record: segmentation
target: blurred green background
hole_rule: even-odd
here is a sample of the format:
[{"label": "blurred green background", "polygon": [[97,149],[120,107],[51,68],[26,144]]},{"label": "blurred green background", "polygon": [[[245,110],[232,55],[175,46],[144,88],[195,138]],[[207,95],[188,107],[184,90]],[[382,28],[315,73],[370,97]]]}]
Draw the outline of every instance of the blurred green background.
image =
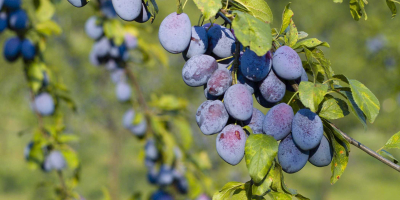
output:
[{"label": "blurred green background", "polygon": [[[147,183],[144,166],[139,157],[139,152],[144,145],[122,127],[122,115],[130,107],[116,101],[114,85],[109,78],[109,74],[104,68],[91,66],[88,57],[93,41],[86,36],[84,30],[84,23],[94,12],[90,5],[82,8],[75,8],[64,0],[56,5],[56,14],[54,19],[63,29],[62,35],[49,39],[45,56],[48,65],[69,88],[78,106],[78,113],[73,113],[65,106],[67,132],[79,135],[80,141],[72,146],[78,151],[82,164],[81,181],[77,189],[87,200],[103,198],[102,188],[108,188],[115,199],[127,199],[136,191],[148,192],[156,189]],[[381,104],[381,111],[376,121],[365,130],[355,117],[351,115],[335,122],[342,130],[372,149],[377,150],[395,133],[400,130],[399,120],[400,104],[400,64],[400,16],[393,20],[384,0],[372,1],[367,6],[368,20],[354,21],[351,17],[347,1],[341,4],[336,4],[331,1],[309,0],[295,0],[291,6],[294,12],[294,20],[298,29],[329,43],[331,47],[323,49],[329,59],[335,72],[360,81],[366,85],[378,98]],[[12,64],[0,59],[0,133],[0,199],[44,199],[45,190],[37,190],[37,184],[43,180],[49,180],[59,183],[55,173],[46,174],[39,170],[30,170],[23,157],[23,151],[30,138],[30,134],[37,125],[35,117],[31,111],[27,84],[23,76],[22,60]],[[334,185],[330,185],[330,167],[317,168],[309,164],[301,171],[292,175],[285,175],[286,182],[292,188],[298,189],[301,194],[312,199],[399,199],[400,174],[357,149],[352,147],[347,169],[339,181]],[[215,149],[215,136],[204,136],[198,129],[194,119],[194,114],[198,106],[205,100],[202,88],[191,88],[185,85],[181,78],[181,69],[184,63],[181,55],[168,54],[170,67],[155,66],[151,67],[138,66],[133,69],[139,80],[147,99],[152,94],[172,94],[190,101],[188,114],[193,128],[196,145],[192,151],[207,150],[214,166],[209,175],[215,180],[216,189],[220,188],[228,181],[249,181],[244,161],[233,167],[220,159]],[[140,36],[148,42],[159,45],[157,33],[158,27],[164,17],[176,9],[175,1],[157,0],[160,11],[154,23],[136,24],[141,29]],[[280,27],[282,10],[289,1],[267,0],[275,16],[271,27]],[[192,24],[196,24],[200,13],[193,3],[189,0],[184,11],[190,16]],[[0,47],[12,33],[7,32],[0,35]],[[393,155],[400,157],[400,151],[392,150]],[[265,114],[268,109],[261,109]],[[32,1],[24,0],[24,4]],[[25,131],[22,135],[17,133]]]}]

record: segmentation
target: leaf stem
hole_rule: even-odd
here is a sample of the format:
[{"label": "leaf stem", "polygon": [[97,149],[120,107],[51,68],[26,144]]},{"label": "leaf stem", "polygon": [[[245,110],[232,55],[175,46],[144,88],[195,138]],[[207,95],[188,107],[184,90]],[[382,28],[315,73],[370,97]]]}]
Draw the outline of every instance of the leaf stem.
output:
[{"label": "leaf stem", "polygon": [[232,56],[231,56],[217,60],[216,61],[218,62],[223,61],[234,57]]},{"label": "leaf stem", "polygon": [[336,79],[329,79],[325,81],[321,84],[326,84],[327,82],[335,80]]}]

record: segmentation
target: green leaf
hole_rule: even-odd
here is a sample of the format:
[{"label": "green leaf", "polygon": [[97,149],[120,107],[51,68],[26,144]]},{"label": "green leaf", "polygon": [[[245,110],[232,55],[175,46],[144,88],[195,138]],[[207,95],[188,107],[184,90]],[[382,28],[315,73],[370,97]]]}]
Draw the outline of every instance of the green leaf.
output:
[{"label": "green leaf", "polygon": [[188,182],[189,190],[188,196],[190,199],[194,199],[198,197],[201,194],[202,190],[202,185],[196,177],[192,172],[187,172],[185,176]]},{"label": "green leaf", "polygon": [[222,189],[218,191],[214,194],[212,199],[215,200],[219,200],[230,199],[230,197],[234,190],[240,187],[244,186],[244,183],[238,182],[228,182]]},{"label": "green leaf", "polygon": [[111,196],[107,188],[106,187],[102,187],[103,199],[104,200],[111,200]]},{"label": "green leaf", "polygon": [[282,15],[282,23],[281,28],[279,34],[282,34],[289,25],[291,21],[291,19],[294,13],[293,12],[290,8],[290,4],[292,3],[290,3],[286,5]]},{"label": "green leaf", "polygon": [[350,10],[350,12],[354,20],[358,21],[362,16],[362,11],[359,3],[357,2],[360,0],[350,0],[349,4]]},{"label": "green leaf", "polygon": [[343,100],[338,98],[335,98],[329,95],[327,95],[327,99],[323,101],[322,105],[318,114],[319,116],[324,118],[327,119],[338,119],[343,117],[349,114],[347,103]]},{"label": "green leaf", "polygon": [[277,200],[292,200],[292,196],[288,194],[279,192],[272,192],[268,193],[268,196],[272,198],[270,199]]},{"label": "green leaf", "polygon": [[386,3],[392,14],[392,18],[394,18],[397,14],[397,9],[395,3],[400,3],[400,2],[393,0],[386,0]]},{"label": "green leaf", "polygon": [[[242,11],[244,10],[251,15],[257,18],[263,22],[270,24],[272,24],[273,20],[273,16],[272,12],[270,8],[265,0],[250,0],[252,1],[244,0],[233,0],[232,3],[238,5],[239,5],[239,9],[236,7],[232,7],[232,10],[240,10]],[[235,32],[236,34],[236,30],[235,28]]]},{"label": "green leaf", "polygon": [[396,148],[400,149],[400,132],[399,132],[395,134],[387,141],[387,142],[384,147],[384,148],[388,148],[388,149],[392,148]]},{"label": "green leaf", "polygon": [[315,83],[307,82],[304,81],[300,83],[299,88],[299,94],[301,102],[313,112],[317,113],[319,104],[321,103],[328,89],[328,85],[318,84],[320,83],[313,84]]},{"label": "green leaf", "polygon": [[[320,49],[316,48],[314,48],[311,50],[304,48],[304,49],[308,63],[312,66],[314,65],[314,61],[320,65],[323,69],[323,71],[327,79],[331,79],[334,74],[333,69],[332,71],[331,65],[329,60],[325,58],[324,54]],[[314,70],[313,73],[315,73]]]},{"label": "green leaf", "polygon": [[44,21],[37,24],[35,28],[38,32],[47,36],[58,35],[62,33],[62,29],[61,28],[58,24],[51,20],[46,20],[48,21]]},{"label": "green leaf", "polygon": [[61,151],[64,157],[68,164],[69,168],[74,169],[78,168],[80,163],[77,153],[71,148],[65,145],[63,145],[63,149],[62,147]]},{"label": "green leaf", "polygon": [[329,48],[330,47],[328,43],[324,42],[321,41],[315,38],[311,38],[303,40],[302,40],[296,43],[292,48],[295,49],[302,48],[300,47],[304,46],[308,48],[314,48],[320,46],[324,46]]},{"label": "green leaf", "polygon": [[269,170],[268,174],[261,183],[257,184],[257,183],[252,184],[252,195],[259,196],[264,196],[269,190],[270,192],[270,187],[275,176],[275,174],[274,165],[272,165],[270,170]]},{"label": "green leaf", "polygon": [[287,36],[287,41],[288,39],[287,45],[293,48],[293,46],[297,43],[298,37],[298,32],[293,20],[291,19],[290,25],[290,29],[286,36]]},{"label": "green leaf", "polygon": [[379,150],[381,151],[378,151],[379,154],[384,157],[389,159],[393,160],[392,162],[396,164],[399,162],[394,156],[387,151],[383,149]]},{"label": "green leaf", "polygon": [[55,10],[54,6],[53,5],[50,0],[34,0],[34,2],[36,18],[39,22],[44,22],[42,21],[50,20],[54,14]]},{"label": "green leaf", "polygon": [[366,117],[363,112],[358,106],[354,100],[354,99],[351,92],[347,91],[342,91],[340,92],[346,96],[348,101],[348,105],[350,108],[350,110],[362,124],[366,130],[367,127],[366,120]]},{"label": "green leaf", "polygon": [[112,39],[116,46],[120,46],[123,42],[124,41],[124,37],[125,31],[124,33],[124,28],[121,22],[116,19],[111,19],[113,20],[106,20],[103,25],[104,32],[107,38]]},{"label": "green leaf", "polygon": [[331,184],[333,184],[337,182],[343,173],[347,166],[348,162],[349,153],[350,149],[348,148],[349,144],[343,137],[341,138],[340,138],[336,136],[340,133],[335,133],[336,131],[331,125],[324,120],[323,122],[324,126],[324,130],[328,137],[330,142],[332,145],[334,152],[333,161],[332,159],[331,166],[332,175],[331,178]]},{"label": "green leaf", "polygon": [[307,33],[303,31],[299,31],[298,34],[298,40],[304,39],[304,38],[308,37],[308,34]]},{"label": "green leaf", "polygon": [[74,111],[76,112],[77,111],[77,107],[75,102],[70,96],[59,93],[57,93],[57,97],[64,101],[66,104],[67,102],[68,107],[69,107]]},{"label": "green leaf", "polygon": [[43,71],[47,68],[46,67],[43,63],[37,62],[31,62],[27,67],[27,73],[29,84],[29,85],[34,93],[36,94],[38,92],[42,85],[44,77]]},{"label": "green leaf", "polygon": [[221,0],[193,0],[196,5],[203,15],[204,19],[204,20],[208,20],[212,17],[215,16],[222,7],[222,3]]},{"label": "green leaf", "polygon": [[344,1],[342,0],[333,0],[334,3],[342,3]]},{"label": "green leaf", "polygon": [[278,144],[276,140],[272,137],[267,135],[261,134],[253,134],[248,137],[246,142],[245,151],[245,157],[246,163],[250,176],[255,183],[260,183],[267,174],[272,165],[273,161],[277,154],[278,148]]},{"label": "green leaf", "polygon": [[242,44],[245,47],[250,46],[250,49],[255,52],[258,56],[262,56],[266,54],[270,50],[272,43],[272,37],[270,25],[261,21],[250,15],[246,13],[235,11],[236,16],[232,23],[232,26],[235,31],[235,34],[237,38]]}]

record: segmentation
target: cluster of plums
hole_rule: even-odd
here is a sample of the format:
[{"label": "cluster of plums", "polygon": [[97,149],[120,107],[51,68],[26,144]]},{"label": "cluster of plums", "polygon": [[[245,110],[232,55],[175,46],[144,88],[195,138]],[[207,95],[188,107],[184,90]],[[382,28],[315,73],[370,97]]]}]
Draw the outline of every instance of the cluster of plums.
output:
[{"label": "cluster of plums", "polygon": [[[113,16],[117,15],[122,19],[126,21],[135,21],[141,23],[147,22],[151,17],[151,13],[148,10],[148,4],[147,4],[141,0],[100,0],[100,7],[105,15],[115,17]],[[88,2],[87,0],[68,0],[73,6],[77,7],[81,7],[85,6]],[[111,12],[105,7],[113,7]]]},{"label": "cluster of plums", "polygon": [[[155,141],[152,139],[148,139],[145,148],[145,164],[148,170],[147,175],[148,181],[152,184],[160,186],[161,190],[167,186],[173,185],[180,194],[187,194],[188,190],[188,182],[186,178],[182,172],[178,170],[176,166],[171,166],[163,163],[158,165],[157,164],[160,159],[161,155],[157,148]],[[153,200],[158,200],[163,198],[156,198],[157,195],[153,195]],[[167,193],[163,192],[161,193],[165,194],[161,196],[167,196]],[[178,152],[174,153],[179,156]]]},{"label": "cluster of plums", "polygon": [[[47,172],[54,171],[52,170],[60,171],[66,168],[67,164],[65,159],[63,155],[60,151],[56,150],[49,150],[46,146],[43,150],[45,157],[44,161],[41,163],[41,167],[43,171]],[[34,142],[31,142],[25,147],[24,154],[26,160],[31,160],[31,156],[30,156],[32,149],[35,144]]]},{"label": "cluster of plums", "polygon": [[25,10],[21,9],[22,0],[5,0],[0,2],[0,33],[7,29],[7,28],[15,32],[17,36],[9,38],[5,43],[3,51],[3,55],[7,61],[12,62],[16,61],[20,56],[26,61],[33,60],[37,52],[35,44],[32,41],[25,37],[26,32],[30,26],[30,22],[27,14]]},{"label": "cluster of plums", "polygon": [[[237,44],[233,30],[228,29],[220,25],[212,24],[191,27],[190,20],[185,13],[180,14],[172,13],[166,17],[160,25],[159,38],[161,44],[169,53],[181,53],[186,62],[182,70],[182,77],[184,82],[191,87],[203,86],[205,96],[207,100],[201,104],[196,113],[196,121],[202,132],[206,135],[218,134],[216,141],[216,149],[221,158],[231,165],[236,165],[243,159],[247,134],[242,127],[249,126],[254,134],[266,134],[272,136],[277,140],[281,140],[279,147],[278,158],[285,172],[292,173],[302,170],[308,159],[314,166],[326,166],[331,162],[333,154],[331,145],[323,135],[323,126],[320,117],[308,109],[300,109],[295,116],[292,107],[284,103],[280,103],[285,95],[286,90],[292,91],[291,82],[308,81],[308,77],[302,65],[302,61],[297,52],[287,46],[281,46],[274,53],[270,52],[260,57],[249,48],[243,49],[241,44]],[[236,48],[240,47],[238,70],[231,66]],[[253,94],[258,103],[262,106],[270,109],[265,116],[260,110],[253,107]],[[232,79],[232,70],[236,70],[237,85]],[[223,60],[219,64],[216,60]]]}]

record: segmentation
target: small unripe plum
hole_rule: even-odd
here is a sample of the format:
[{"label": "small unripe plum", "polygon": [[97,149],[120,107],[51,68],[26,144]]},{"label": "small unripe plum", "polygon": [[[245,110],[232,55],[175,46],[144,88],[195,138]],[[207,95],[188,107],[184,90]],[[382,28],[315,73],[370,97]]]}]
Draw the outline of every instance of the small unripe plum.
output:
[{"label": "small unripe plum", "polygon": [[321,120],[319,116],[313,112],[308,109],[300,109],[295,115],[293,119],[292,126],[292,131],[293,139],[298,147],[304,150],[310,150],[318,146],[323,136],[323,125]]},{"label": "small unripe plum", "polygon": [[236,84],[228,88],[229,89],[225,92],[224,99],[224,104],[229,115],[238,120],[243,121],[248,120],[252,116],[253,108],[253,101],[252,96],[248,89],[244,85],[240,84]]},{"label": "small unripe plum", "polygon": [[44,170],[47,172],[52,171],[50,170],[55,170],[59,171],[64,169],[65,167],[66,169],[66,161],[64,157],[60,151],[54,150],[55,151],[51,151],[49,155],[45,158],[43,165]]},{"label": "small unripe plum", "polygon": [[309,162],[315,166],[319,167],[323,167],[328,165],[331,163],[333,156],[333,149],[331,145],[325,136],[324,136],[321,141],[319,145],[310,151],[310,153]]},{"label": "small unripe plum", "polygon": [[276,103],[282,100],[285,94],[286,90],[286,85],[277,77],[273,71],[271,71],[265,79],[260,83],[259,88],[261,94],[264,98],[267,101],[271,103]]},{"label": "small unripe plum", "polygon": [[222,26],[214,26],[209,29],[207,33],[209,45],[208,44],[208,49],[215,55],[221,58],[225,58],[231,56],[232,56],[235,51],[235,38],[231,31],[228,29]]},{"label": "small unripe plum", "polygon": [[218,67],[218,65],[216,61],[213,57],[206,55],[196,55],[189,59],[185,64],[182,70],[182,76],[185,83],[189,86],[194,87],[201,86],[207,83],[208,80],[214,72]]},{"label": "small unripe plum", "polygon": [[220,96],[224,94],[227,89],[231,86],[232,82],[232,77],[230,71],[227,69],[222,67],[218,67],[218,69],[214,71],[214,72],[208,80],[207,85],[207,89],[208,93],[214,96]]},{"label": "small unripe plum", "polygon": [[112,0],[112,4],[116,12],[120,18],[126,21],[132,21],[140,15],[142,8],[142,1],[140,0]]},{"label": "small unripe plum", "polygon": [[292,128],[292,123],[294,115],[292,107],[284,103],[279,103],[281,104],[276,105],[270,109],[267,113],[263,123],[263,132],[268,135],[273,136],[277,141],[282,139],[284,138],[291,132]]},{"label": "small unripe plum", "polygon": [[93,45],[92,49],[97,57],[104,57],[108,55],[112,47],[110,42],[108,38],[107,37],[103,37]]},{"label": "small unripe plum", "polygon": [[206,30],[202,27],[198,26],[194,26],[193,25],[191,34],[192,34],[189,46],[188,47],[182,54],[185,60],[187,60],[196,55],[200,55],[205,53],[207,51],[208,45],[208,41],[207,34]]},{"label": "small unripe plum", "polygon": [[124,82],[118,82],[116,88],[116,95],[118,100],[122,102],[126,102],[126,101],[130,100],[131,96],[131,89],[130,85]]},{"label": "small unripe plum", "polygon": [[221,158],[229,164],[234,165],[236,165],[243,159],[244,155],[245,144],[246,142],[247,136],[243,129],[240,126],[236,125],[227,125],[221,132],[217,137],[216,140],[216,145],[217,151]]},{"label": "small unripe plum", "polygon": [[36,48],[34,44],[29,40],[28,39],[24,39],[22,42],[21,49],[21,53],[24,60],[33,60],[36,54]]},{"label": "small unripe plum", "polygon": [[189,17],[184,13],[178,14],[175,12],[167,16],[162,22],[159,29],[159,39],[162,46],[169,52],[174,54],[181,53],[188,47],[191,40],[192,32],[191,34],[192,29]]},{"label": "small unripe plum", "polygon": [[20,31],[27,29],[29,25],[29,19],[27,14],[24,10],[20,9],[15,11],[14,11],[9,14],[8,25],[11,30]]},{"label": "small unripe plum", "polygon": [[309,157],[309,151],[306,151],[302,150],[296,146],[292,138],[292,134],[290,134],[280,142],[278,149],[278,160],[283,170],[287,173],[294,173],[300,171],[306,164]]},{"label": "small unripe plum", "polygon": [[54,113],[55,106],[54,101],[52,97],[49,93],[43,92],[36,96],[34,100],[34,108],[37,109],[35,110],[41,114],[41,115],[46,116],[50,115]]},{"label": "small unripe plum", "polygon": [[88,1],[86,0],[68,0],[68,2],[74,6],[79,8],[84,6],[86,5]]},{"label": "small unripe plum", "polygon": [[273,56],[273,68],[276,74],[277,75],[282,78],[286,80],[295,80],[301,77],[303,71],[301,70],[303,69],[302,62],[299,56],[296,51],[295,51],[291,48],[287,46],[281,46],[283,47],[279,47]]},{"label": "small unripe plum", "polygon": [[271,59],[265,55],[259,57],[256,53],[249,49],[247,49],[241,57],[241,61],[240,68],[242,74],[248,79],[252,81],[257,82],[262,80],[267,76],[270,71],[272,63]]},{"label": "small unripe plum", "polygon": [[265,116],[261,111],[256,108],[253,108],[253,110],[252,117],[248,120],[244,122],[244,124],[249,126],[252,130],[253,134],[262,134],[263,132],[263,123]]},{"label": "small unripe plum", "polygon": [[136,18],[135,19],[136,22],[140,23],[144,23],[148,21],[151,17],[151,13],[148,11],[147,7],[143,2],[142,4],[142,8],[140,13],[138,17]]},{"label": "small unripe plum", "polygon": [[10,62],[13,62],[18,59],[19,56],[21,52],[22,45],[22,41],[17,37],[13,37],[11,38],[10,38],[5,42],[3,52],[5,59]]},{"label": "small unripe plum", "polygon": [[221,101],[217,100],[214,101],[208,100],[206,101],[200,105],[196,113],[196,120],[199,127],[203,134],[208,135],[219,133],[225,126],[229,118],[229,116],[226,110],[224,105]]},{"label": "small unripe plum", "polygon": [[91,38],[95,40],[99,39],[103,34],[104,33],[103,28],[101,24],[97,24],[98,18],[96,16],[92,16],[86,21],[85,26],[85,31],[87,35]]}]

